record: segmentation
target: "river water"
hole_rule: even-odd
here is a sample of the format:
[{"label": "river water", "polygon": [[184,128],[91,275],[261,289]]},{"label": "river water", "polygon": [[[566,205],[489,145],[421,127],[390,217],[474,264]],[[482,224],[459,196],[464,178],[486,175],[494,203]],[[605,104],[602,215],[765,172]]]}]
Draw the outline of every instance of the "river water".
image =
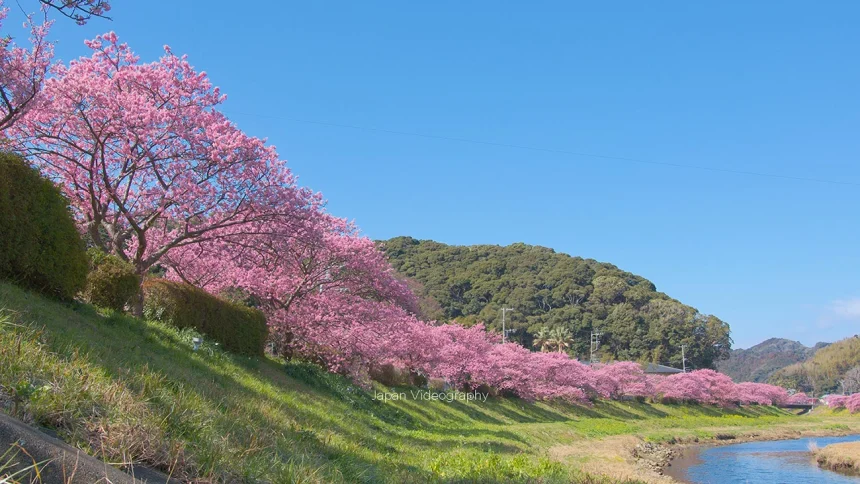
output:
[{"label": "river water", "polygon": [[848,476],[820,469],[812,458],[809,448],[813,443],[820,448],[832,443],[860,441],[860,435],[840,437],[819,437],[791,440],[755,442],[714,447],[704,447],[689,449],[667,469],[667,474],[684,482],[699,484],[768,483],[781,484],[795,484],[806,483],[825,484],[860,483],[860,477]]}]

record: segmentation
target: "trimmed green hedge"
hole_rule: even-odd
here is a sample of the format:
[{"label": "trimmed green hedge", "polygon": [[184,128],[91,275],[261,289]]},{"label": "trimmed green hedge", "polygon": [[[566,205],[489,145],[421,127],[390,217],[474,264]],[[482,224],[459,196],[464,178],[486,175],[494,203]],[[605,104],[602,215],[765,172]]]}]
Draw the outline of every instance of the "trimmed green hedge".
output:
[{"label": "trimmed green hedge", "polygon": [[91,270],[87,277],[85,289],[83,295],[88,302],[98,306],[113,309],[121,312],[138,292],[140,288],[140,278],[136,272],[134,266],[114,255],[109,255],[95,248],[87,250],[91,261]]},{"label": "trimmed green hedge", "polygon": [[68,202],[57,187],[43,177],[20,156],[7,153],[0,153],[0,278],[40,292],[48,296],[70,301],[84,286],[88,270],[88,260],[83,242],[68,209]]},{"label": "trimmed green hedge", "polygon": [[258,310],[225,301],[189,284],[179,283],[161,279],[148,279],[143,283],[144,301],[144,316],[148,319],[161,321],[181,328],[192,327],[220,343],[225,350],[242,355],[263,355],[268,332],[265,316]]}]

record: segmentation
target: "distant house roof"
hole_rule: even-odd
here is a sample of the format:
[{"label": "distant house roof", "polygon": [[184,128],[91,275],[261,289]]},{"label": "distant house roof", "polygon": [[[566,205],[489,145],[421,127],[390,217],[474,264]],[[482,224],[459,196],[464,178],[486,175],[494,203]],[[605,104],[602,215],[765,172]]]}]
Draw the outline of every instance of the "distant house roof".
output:
[{"label": "distant house roof", "polygon": [[663,365],[652,363],[648,363],[644,371],[647,374],[672,374],[683,373],[683,370]]}]

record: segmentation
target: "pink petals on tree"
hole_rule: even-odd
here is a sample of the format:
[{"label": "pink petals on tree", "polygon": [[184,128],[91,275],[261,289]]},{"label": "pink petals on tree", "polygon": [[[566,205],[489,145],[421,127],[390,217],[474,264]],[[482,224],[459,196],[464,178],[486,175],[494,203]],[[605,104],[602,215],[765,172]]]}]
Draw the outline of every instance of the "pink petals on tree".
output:
[{"label": "pink petals on tree", "polygon": [[262,140],[244,134],[217,109],[225,98],[204,73],[195,71],[184,57],[177,57],[165,48],[165,55],[156,62],[144,63],[112,32],[87,42],[93,56],[73,61],[45,83],[43,91],[28,114],[11,131],[19,149],[27,153],[43,172],[58,182],[71,203],[78,221],[96,246],[132,262],[141,274],[160,261],[168,251],[226,235],[236,236],[258,229],[273,219],[302,218],[319,203],[318,197],[295,186],[295,179],[273,149]]},{"label": "pink petals on tree", "polygon": [[[29,109],[42,88],[53,60],[53,44],[46,39],[51,23],[46,20],[41,24],[36,24],[32,15],[27,18],[25,25],[30,31],[27,47],[22,45],[10,36],[4,33],[0,34],[0,134],[17,122]],[[2,32],[3,22],[7,18],[8,10],[0,0],[0,32]]]},{"label": "pink petals on tree", "polygon": [[852,413],[860,412],[860,393],[856,393],[849,396],[847,395],[835,395],[828,397],[826,402],[829,408],[834,409],[844,408],[848,410]]}]

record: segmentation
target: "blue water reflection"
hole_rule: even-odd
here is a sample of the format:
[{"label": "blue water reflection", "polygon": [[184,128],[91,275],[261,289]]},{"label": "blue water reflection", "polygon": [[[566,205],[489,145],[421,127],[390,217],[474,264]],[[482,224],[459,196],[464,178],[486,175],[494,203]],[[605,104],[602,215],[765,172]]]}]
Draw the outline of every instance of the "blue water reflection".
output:
[{"label": "blue water reflection", "polygon": [[820,469],[810,456],[809,447],[813,443],[820,448],[832,443],[860,441],[860,435],[841,437],[826,437],[764,442],[755,442],[702,449],[698,454],[698,462],[687,470],[686,479],[690,482],[698,484],[769,483],[779,483],[794,484],[809,483],[820,484],[845,483],[858,484],[860,478],[840,474]]}]

